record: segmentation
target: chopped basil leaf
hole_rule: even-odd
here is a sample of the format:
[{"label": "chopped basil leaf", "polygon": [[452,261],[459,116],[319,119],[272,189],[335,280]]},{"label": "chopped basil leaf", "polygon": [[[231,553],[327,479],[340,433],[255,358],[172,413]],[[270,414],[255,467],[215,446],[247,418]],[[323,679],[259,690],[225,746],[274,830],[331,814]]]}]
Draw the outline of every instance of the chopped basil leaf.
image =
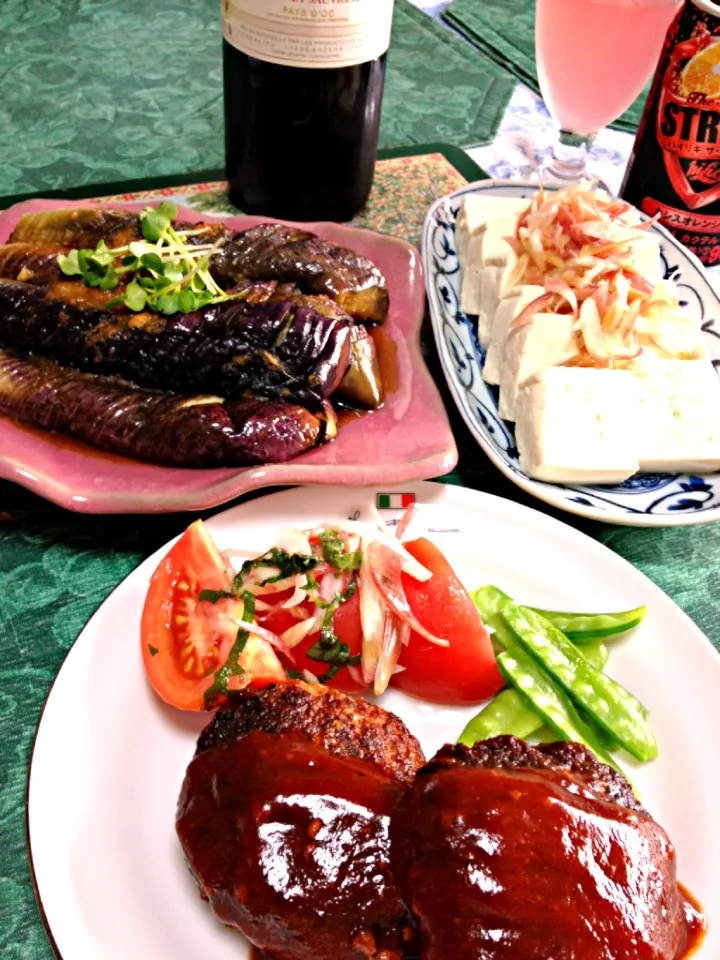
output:
[{"label": "chopped basil leaf", "polygon": [[295,680],[301,680],[303,676],[302,671],[286,669],[286,675],[288,679]]},{"label": "chopped basil leaf", "polygon": [[358,666],[361,661],[361,654],[351,656],[349,646],[340,640],[333,631],[331,624],[325,623],[322,628],[321,637],[307,652],[307,657],[315,661],[329,664],[329,668],[319,679],[321,683],[325,683],[334,678],[343,667],[350,666]]},{"label": "chopped basil leaf", "polygon": [[232,598],[234,594],[221,590],[212,590],[204,589],[200,591],[198,599],[200,601],[206,601],[212,603],[216,603],[219,599]]},{"label": "chopped basil leaf", "polygon": [[252,570],[260,566],[270,566],[275,567],[280,571],[277,575],[270,577],[263,582],[268,584],[276,582],[298,574],[310,572],[317,567],[320,562],[318,558],[312,556],[297,554],[290,554],[279,548],[273,547],[260,557],[244,562],[234,581],[234,591],[240,592],[246,579]]},{"label": "chopped basil leaf", "polygon": [[232,676],[241,676],[246,673],[239,661],[250,635],[246,629],[240,628],[233,646],[224,665],[216,671],[212,685],[205,691],[204,698],[206,708],[211,708],[219,695],[228,694],[228,683]]},{"label": "chopped basil leaf", "polygon": [[254,621],[255,609],[255,596],[248,591],[244,591],[242,597],[244,606],[242,618],[244,622],[252,623]]},{"label": "chopped basil leaf", "polygon": [[344,553],[344,543],[335,529],[329,529],[319,533],[319,538],[322,549],[324,560],[338,570],[349,571],[357,570],[361,567],[362,557],[360,550],[349,553]]},{"label": "chopped basil leaf", "polygon": [[157,655],[159,651],[159,649],[149,644],[148,643],[148,648],[150,653],[153,657]]}]

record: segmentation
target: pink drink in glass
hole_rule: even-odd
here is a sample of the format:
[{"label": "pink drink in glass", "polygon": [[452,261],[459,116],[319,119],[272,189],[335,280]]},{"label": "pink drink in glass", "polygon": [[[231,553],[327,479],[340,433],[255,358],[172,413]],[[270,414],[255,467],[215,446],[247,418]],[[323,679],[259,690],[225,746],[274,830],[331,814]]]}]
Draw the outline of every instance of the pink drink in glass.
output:
[{"label": "pink drink in glass", "polygon": [[638,96],[656,66],[667,30],[682,0],[537,0],[536,25],[536,50],[539,81],[543,97],[552,115],[564,130],[583,135],[593,134],[620,116]]}]

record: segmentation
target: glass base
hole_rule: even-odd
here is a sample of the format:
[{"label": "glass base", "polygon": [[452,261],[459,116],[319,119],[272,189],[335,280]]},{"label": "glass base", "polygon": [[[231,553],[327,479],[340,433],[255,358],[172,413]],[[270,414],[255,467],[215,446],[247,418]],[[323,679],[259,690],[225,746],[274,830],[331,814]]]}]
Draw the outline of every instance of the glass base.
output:
[{"label": "glass base", "polygon": [[595,135],[580,135],[561,129],[550,158],[543,166],[540,172],[539,180],[548,184],[552,183],[564,186],[575,184],[586,180],[595,188],[601,189],[613,196],[613,191],[597,176],[588,169],[587,160]]},{"label": "glass base", "polygon": [[561,129],[557,140],[554,146],[552,156],[543,168],[543,179],[562,182],[566,184],[578,182],[589,177],[587,165],[587,156],[595,135],[580,135]]}]

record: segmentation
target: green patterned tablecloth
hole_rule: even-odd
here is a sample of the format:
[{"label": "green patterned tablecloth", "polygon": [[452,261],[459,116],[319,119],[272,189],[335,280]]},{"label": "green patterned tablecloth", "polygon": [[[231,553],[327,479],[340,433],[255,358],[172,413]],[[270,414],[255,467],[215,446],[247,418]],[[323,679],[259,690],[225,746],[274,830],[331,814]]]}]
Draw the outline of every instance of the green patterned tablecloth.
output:
[{"label": "green patterned tablecloth", "polygon": [[[483,53],[508,70],[529,87],[539,93],[539,88],[535,58],[535,37],[534,32],[535,0],[454,0],[442,14],[442,18]],[[611,126],[634,133],[637,129],[647,95],[647,88],[630,108]]]},{"label": "green patterned tablecloth", "polygon": [[[165,0],[161,5],[143,0],[2,0],[0,7],[0,196],[222,168],[224,164],[220,0]],[[405,0],[396,1],[381,131],[381,146],[390,147],[440,140],[466,145],[490,142],[516,84],[512,74]]]}]

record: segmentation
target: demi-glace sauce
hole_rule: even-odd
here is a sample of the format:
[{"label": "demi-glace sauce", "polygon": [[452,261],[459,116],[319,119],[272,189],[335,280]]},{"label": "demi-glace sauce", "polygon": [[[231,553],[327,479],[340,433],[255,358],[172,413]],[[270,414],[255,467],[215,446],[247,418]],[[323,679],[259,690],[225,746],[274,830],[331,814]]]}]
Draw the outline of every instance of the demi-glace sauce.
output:
[{"label": "demi-glace sauce", "polygon": [[423,960],[659,960],[675,960],[689,956],[702,937],[704,922],[699,910],[677,885],[675,849],[662,828],[643,810],[631,810],[594,792],[580,779],[558,769],[504,769],[445,767],[420,775],[410,801],[394,825],[394,854],[404,894],[424,933]]},{"label": "demi-glace sauce", "polygon": [[685,960],[692,957],[702,944],[707,930],[707,920],[701,906],[692,895],[682,884],[678,884],[682,898],[687,932],[687,947],[677,960]]},{"label": "demi-glace sauce", "polygon": [[292,951],[301,960],[359,960],[378,951],[384,960],[401,960],[407,914],[390,865],[390,817],[404,791],[403,786],[365,761],[335,757],[303,739],[255,732],[238,741],[217,746],[197,756],[189,766],[178,807],[177,830],[186,858],[201,891],[222,923],[237,927],[270,954]]}]

